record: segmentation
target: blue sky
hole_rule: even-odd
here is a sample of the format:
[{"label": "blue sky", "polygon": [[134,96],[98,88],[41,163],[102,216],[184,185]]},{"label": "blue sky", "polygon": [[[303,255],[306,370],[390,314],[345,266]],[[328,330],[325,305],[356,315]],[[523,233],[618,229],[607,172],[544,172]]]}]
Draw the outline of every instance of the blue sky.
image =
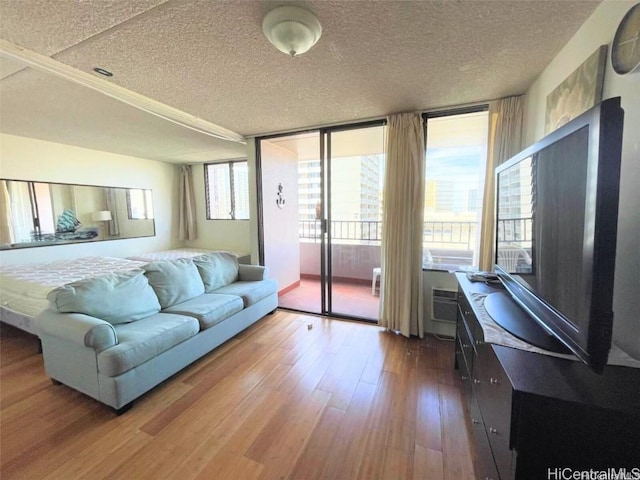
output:
[{"label": "blue sky", "polygon": [[478,182],[478,170],[484,167],[483,163],[486,157],[484,150],[487,147],[481,146],[470,146],[468,147],[457,147],[431,148],[427,149],[426,173],[428,178],[435,178],[447,181],[466,182]]}]

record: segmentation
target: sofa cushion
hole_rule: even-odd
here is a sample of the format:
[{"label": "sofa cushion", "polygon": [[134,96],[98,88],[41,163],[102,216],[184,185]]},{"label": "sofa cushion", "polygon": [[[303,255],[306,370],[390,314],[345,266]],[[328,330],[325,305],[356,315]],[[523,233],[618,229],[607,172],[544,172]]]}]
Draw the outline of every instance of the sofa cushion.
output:
[{"label": "sofa cushion", "polygon": [[62,313],[80,313],[101,319],[113,324],[132,322],[160,312],[160,305],[157,297],[141,269],[127,271],[117,272],[69,283],[53,290],[47,296],[52,310]]},{"label": "sofa cushion", "polygon": [[226,252],[215,252],[192,258],[197,267],[205,286],[205,291],[209,293],[219,288],[235,282],[238,278],[239,265],[237,256]]},{"label": "sofa cushion", "polygon": [[238,281],[224,287],[218,289],[213,292],[217,294],[234,295],[240,296],[243,300],[245,308],[254,304],[272,294],[277,292],[277,281],[273,279],[267,279],[269,280],[253,281]]},{"label": "sofa cushion", "polygon": [[133,323],[116,325],[115,328],[119,344],[106,349],[98,354],[98,368],[101,374],[111,377],[119,375],[141,364],[170,349],[174,346],[197,334],[199,330],[199,326],[197,320],[191,317],[164,313],[159,313]]},{"label": "sofa cushion", "polygon": [[268,267],[259,265],[240,264],[238,274],[238,280],[243,281],[254,281],[265,280],[269,278],[269,271]]},{"label": "sofa cushion", "polygon": [[243,301],[239,296],[215,294],[205,294],[200,296],[173,306],[166,309],[165,312],[187,315],[197,319],[202,330],[206,329],[215,325],[243,309]]},{"label": "sofa cushion", "polygon": [[200,295],[204,293],[204,285],[197,268],[191,258],[182,258],[177,260],[153,262],[144,266],[145,274],[154,290],[163,309],[175,304],[180,303]]}]

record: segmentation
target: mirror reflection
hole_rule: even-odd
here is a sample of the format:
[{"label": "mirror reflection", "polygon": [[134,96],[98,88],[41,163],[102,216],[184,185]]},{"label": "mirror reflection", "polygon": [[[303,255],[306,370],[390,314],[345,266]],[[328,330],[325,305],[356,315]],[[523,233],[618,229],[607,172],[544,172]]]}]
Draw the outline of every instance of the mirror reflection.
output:
[{"label": "mirror reflection", "polygon": [[0,179],[0,249],[24,248],[48,245],[98,241],[151,236],[155,236],[155,228],[151,190],[53,183]]}]

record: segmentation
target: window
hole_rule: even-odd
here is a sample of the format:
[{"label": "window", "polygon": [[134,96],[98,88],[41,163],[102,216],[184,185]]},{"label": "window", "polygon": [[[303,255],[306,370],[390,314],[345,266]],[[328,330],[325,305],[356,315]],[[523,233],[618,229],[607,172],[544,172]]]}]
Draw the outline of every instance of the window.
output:
[{"label": "window", "polygon": [[248,163],[245,159],[220,163],[205,164],[205,188],[207,219],[220,219],[243,220],[249,219]]},{"label": "window", "polygon": [[126,193],[127,197],[127,202],[128,218],[130,219],[139,220],[154,219],[152,197],[152,190],[134,189],[128,189]]},{"label": "window", "polygon": [[423,268],[443,270],[474,269],[478,267],[478,255],[481,217],[487,150],[488,124],[488,113],[485,106],[474,110],[428,114],[425,121],[426,135],[425,198],[423,241]]}]

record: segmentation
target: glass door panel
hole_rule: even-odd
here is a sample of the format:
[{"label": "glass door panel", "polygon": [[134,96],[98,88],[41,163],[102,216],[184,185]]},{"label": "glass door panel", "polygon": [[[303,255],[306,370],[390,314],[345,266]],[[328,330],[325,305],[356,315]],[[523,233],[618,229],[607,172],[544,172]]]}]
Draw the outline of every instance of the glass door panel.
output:
[{"label": "glass door panel", "polygon": [[324,313],[325,295],[323,286],[324,266],[324,237],[322,232],[323,196],[322,172],[320,131],[262,139],[259,145],[260,157],[263,262],[270,270],[271,277],[277,279],[279,284],[279,307],[314,313]]},{"label": "glass door panel", "polygon": [[382,225],[382,189],[384,177],[384,125],[376,125],[368,127],[330,130],[327,134],[328,165],[327,170],[329,182],[327,186],[328,202],[328,312],[332,314],[377,321],[379,308],[379,284],[380,252]]},{"label": "glass door panel", "polygon": [[384,172],[384,125],[377,124],[372,126],[332,128],[259,140],[261,191],[262,260],[279,284],[279,306],[299,311],[348,317],[373,321],[378,319],[380,279],[380,245],[382,229],[382,188]]}]

